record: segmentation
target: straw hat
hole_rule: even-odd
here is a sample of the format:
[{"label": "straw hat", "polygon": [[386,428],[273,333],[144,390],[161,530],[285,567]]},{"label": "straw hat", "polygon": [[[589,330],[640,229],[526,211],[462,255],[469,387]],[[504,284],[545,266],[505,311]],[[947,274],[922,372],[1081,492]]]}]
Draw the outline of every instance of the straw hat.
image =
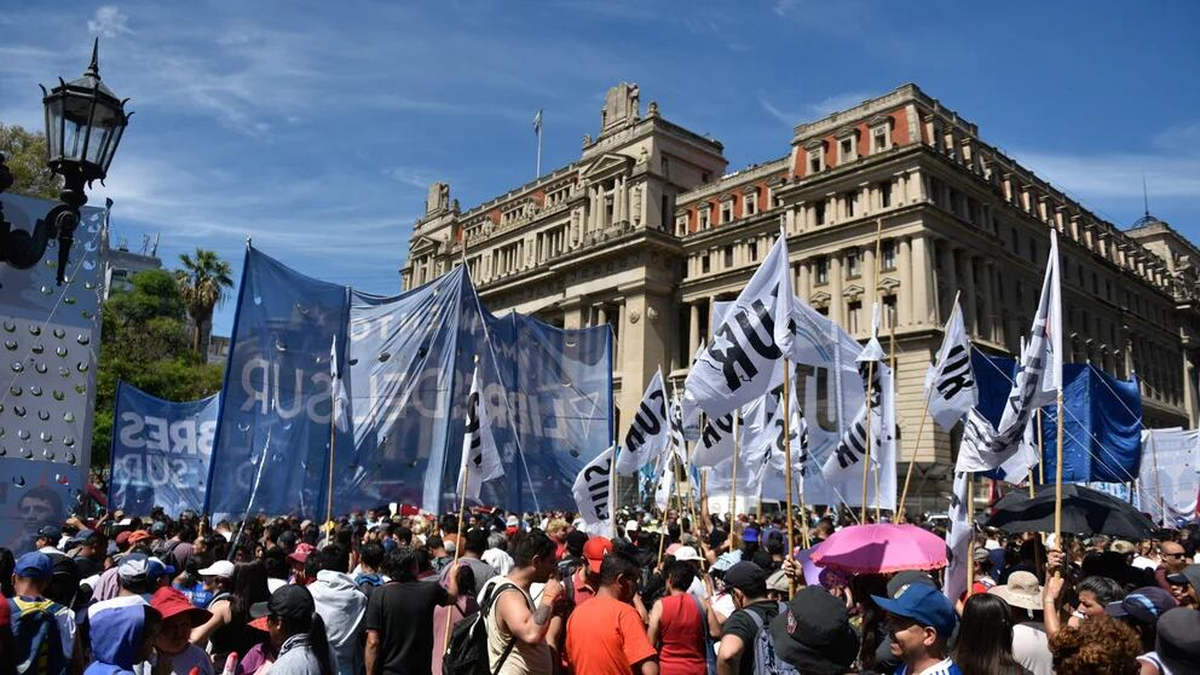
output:
[{"label": "straw hat", "polygon": [[1029,610],[1039,610],[1043,609],[1042,601],[1043,597],[1042,588],[1034,574],[1024,571],[1016,571],[1009,576],[1007,584],[989,589],[989,593],[997,595],[1003,599],[1011,606]]}]

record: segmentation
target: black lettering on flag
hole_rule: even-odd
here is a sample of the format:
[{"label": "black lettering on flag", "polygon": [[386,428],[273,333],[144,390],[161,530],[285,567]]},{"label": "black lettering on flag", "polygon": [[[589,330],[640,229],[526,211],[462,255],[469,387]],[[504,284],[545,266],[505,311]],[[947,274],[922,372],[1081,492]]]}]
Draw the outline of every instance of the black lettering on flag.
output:
[{"label": "black lettering on flag", "polygon": [[637,453],[646,441],[647,436],[654,436],[660,433],[662,429],[662,423],[666,416],[664,393],[659,389],[651,394],[651,398],[658,401],[657,411],[652,409],[643,400],[639,405],[639,409],[629,430],[626,437],[626,446],[628,451]]},{"label": "black lettering on flag", "polygon": [[467,409],[466,431],[469,436],[469,460],[478,470],[482,465],[482,455],[481,448],[482,440],[480,432],[480,423],[478,407],[480,403],[479,392],[474,391],[469,394]]},{"label": "black lettering on flag", "polygon": [[[741,308],[734,308],[733,321],[726,321],[717,330],[718,335],[729,343],[730,347],[724,349],[716,348],[716,339],[708,352],[720,367],[725,378],[730,393],[738,391],[743,383],[754,379],[759,371],[733,327],[735,321],[749,346],[762,358],[772,361],[780,358],[782,354],[773,338],[774,323],[766,306],[759,300],[755,300],[751,306],[752,314]],[[765,335],[760,336],[760,329]]]},{"label": "black lettering on flag", "polygon": [[865,426],[864,419],[858,419],[846,437],[838,445],[835,452],[839,466],[844,469],[858,463],[866,454],[866,442],[867,432]]},{"label": "black lettering on flag", "polygon": [[593,465],[586,468],[584,472],[584,479],[587,484],[587,489],[591,497],[592,503],[598,519],[603,520],[608,520],[608,507],[610,483],[609,479],[612,463],[611,457],[604,465]]},{"label": "black lettering on flag", "polygon": [[702,437],[702,442],[706,449],[710,449],[724,438],[725,435],[732,432],[733,422],[733,413],[729,413],[717,419],[710,418],[705,426]]},{"label": "black lettering on flag", "polygon": [[942,376],[936,387],[939,392],[945,400],[950,401],[964,390],[975,386],[970,367],[970,357],[963,345],[954,345],[947,357],[947,362],[942,371]]}]

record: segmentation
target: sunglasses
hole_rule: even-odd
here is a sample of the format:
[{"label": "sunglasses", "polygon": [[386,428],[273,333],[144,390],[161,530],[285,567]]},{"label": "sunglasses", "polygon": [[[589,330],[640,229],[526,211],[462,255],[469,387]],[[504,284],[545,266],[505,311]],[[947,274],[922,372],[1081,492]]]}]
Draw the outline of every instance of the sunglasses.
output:
[{"label": "sunglasses", "polygon": [[1185,555],[1185,553],[1163,553],[1162,555],[1166,557],[1175,558],[1183,558]]}]

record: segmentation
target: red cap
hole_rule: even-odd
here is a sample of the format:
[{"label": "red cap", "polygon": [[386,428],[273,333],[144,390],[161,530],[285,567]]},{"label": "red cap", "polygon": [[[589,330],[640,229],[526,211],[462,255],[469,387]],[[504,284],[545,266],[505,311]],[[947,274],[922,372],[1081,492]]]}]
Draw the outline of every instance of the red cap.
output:
[{"label": "red cap", "polygon": [[302,565],[305,564],[308,558],[315,549],[313,545],[306,542],[302,542],[296,546],[295,551],[288,556],[289,559]]},{"label": "red cap", "polygon": [[602,561],[605,556],[613,551],[614,547],[612,541],[607,538],[600,536],[589,538],[584,546],[583,551],[584,558],[588,560],[589,569],[594,573],[599,573]]},{"label": "red cap", "polygon": [[119,547],[123,547],[127,544],[131,534],[129,531],[122,531],[116,535],[115,542]]},{"label": "red cap", "polygon": [[192,628],[207,622],[212,616],[210,612],[193,605],[182,592],[172,587],[166,586],[158,589],[151,598],[150,605],[161,614],[164,620],[183,613],[190,613]]}]

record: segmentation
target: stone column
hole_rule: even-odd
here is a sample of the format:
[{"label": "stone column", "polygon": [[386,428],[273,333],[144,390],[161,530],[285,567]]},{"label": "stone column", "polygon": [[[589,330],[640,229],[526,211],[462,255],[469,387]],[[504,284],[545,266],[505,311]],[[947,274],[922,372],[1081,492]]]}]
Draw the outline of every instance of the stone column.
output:
[{"label": "stone column", "polygon": [[614,219],[615,223],[619,223],[628,220],[628,191],[626,179],[622,176],[615,179],[614,192]]},{"label": "stone column", "polygon": [[832,297],[830,301],[830,318],[839,325],[845,328],[843,288],[842,252],[838,251],[829,255],[830,293]]},{"label": "stone column", "polygon": [[898,241],[898,273],[901,285],[897,298],[898,325],[905,326],[913,323],[914,286],[913,277],[911,244],[908,237],[900,237]]},{"label": "stone column", "polygon": [[911,242],[912,254],[912,274],[913,282],[912,307],[913,323],[919,325],[923,324],[936,323],[940,315],[937,311],[936,300],[936,289],[933,279],[933,260],[930,249],[930,243],[925,234],[914,235]]},{"label": "stone column", "polygon": [[809,262],[803,260],[800,264],[799,275],[799,280],[797,288],[797,294],[804,302],[809,303],[811,296],[810,271]]},{"label": "stone column", "polygon": [[613,346],[614,364],[622,363],[619,360],[624,351],[622,347],[627,331],[625,330],[627,314],[626,309],[626,302],[623,298],[618,301],[618,318],[615,338]]},{"label": "stone column", "polygon": [[600,326],[607,325],[608,321],[606,305],[597,305],[597,325]]},{"label": "stone column", "polygon": [[873,240],[871,244],[862,248],[862,276],[864,288],[863,304],[869,316],[872,309],[872,304],[879,299],[877,290],[878,282],[876,266],[875,246]]},{"label": "stone column", "polygon": [[980,332],[985,339],[999,343],[1000,339],[996,334],[995,291],[995,269],[991,260],[981,259],[983,274],[983,289],[984,312],[983,323],[980,327]]},{"label": "stone column", "polygon": [[[960,288],[957,267],[957,254],[956,247],[947,240],[939,240],[938,247],[945,250],[941,253],[944,260],[944,266],[938,273],[944,273],[945,296],[943,300],[940,287],[944,284],[939,284],[937,305],[939,309],[939,316],[949,316],[954,296]],[[967,323],[967,330],[969,335],[970,328]]]},{"label": "stone column", "polygon": [[713,340],[712,330],[715,326],[714,318],[715,314],[716,296],[708,296],[708,306],[709,310],[708,315],[708,325],[703,327],[703,332],[707,337],[707,341],[710,345]]},{"label": "stone column", "polygon": [[699,347],[700,338],[699,307],[695,300],[689,304],[689,354],[685,356],[689,360]]},{"label": "stone column", "polygon": [[974,257],[969,250],[964,250],[963,259],[963,274],[964,278],[962,292],[964,300],[963,306],[964,324],[968,336],[981,334],[977,319],[978,315],[976,306],[977,300],[974,273]]}]

